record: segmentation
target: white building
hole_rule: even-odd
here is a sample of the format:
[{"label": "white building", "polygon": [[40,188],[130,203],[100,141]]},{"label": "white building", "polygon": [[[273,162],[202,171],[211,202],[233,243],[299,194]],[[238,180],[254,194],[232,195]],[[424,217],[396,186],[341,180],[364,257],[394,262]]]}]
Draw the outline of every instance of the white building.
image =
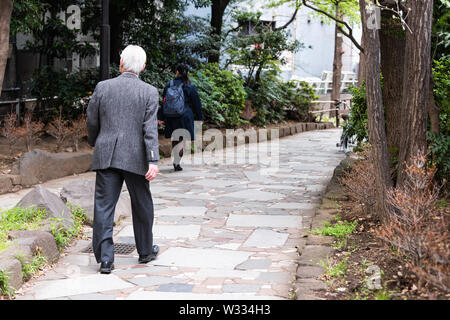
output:
[{"label": "white building", "polygon": [[[332,70],[334,54],[334,43],[335,25],[307,7],[301,7],[297,13],[295,20],[287,27],[292,37],[304,44],[305,48],[296,53],[288,52],[285,53],[288,63],[282,68],[283,72],[282,77],[287,80],[302,80],[312,83],[317,89],[317,94],[325,94],[331,92],[331,86]],[[239,3],[238,7],[246,11],[262,13],[261,20],[275,22],[275,27],[282,26],[292,17],[294,9],[291,5],[287,4],[274,8],[267,8],[267,1],[261,0],[247,0]],[[344,53],[342,57],[343,66],[342,70],[343,78],[342,90],[344,91],[350,84],[357,82],[357,73],[359,65],[359,51],[349,39],[344,37],[343,47]],[[206,17],[210,15],[210,8],[205,8],[197,9],[193,7],[188,9],[188,13],[202,17]],[[354,26],[353,32],[356,39],[361,39],[361,30],[359,26]],[[225,21],[229,20],[229,16],[225,15]]]}]

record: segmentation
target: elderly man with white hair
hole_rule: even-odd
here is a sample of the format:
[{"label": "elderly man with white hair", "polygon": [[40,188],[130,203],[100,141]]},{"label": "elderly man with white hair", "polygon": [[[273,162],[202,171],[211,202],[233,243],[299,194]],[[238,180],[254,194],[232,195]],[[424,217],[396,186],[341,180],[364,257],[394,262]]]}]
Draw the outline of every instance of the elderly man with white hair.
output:
[{"label": "elderly man with white hair", "polygon": [[146,53],[140,46],[128,45],[121,54],[120,67],[121,75],[115,78],[99,82],[96,87],[87,109],[88,143],[95,148],[92,163],[92,170],[96,171],[93,236],[92,245],[97,263],[101,263],[100,273],[110,273],[114,268],[114,255],[113,228],[115,207],[121,193],[123,182],[125,181],[131,200],[133,226],[136,246],[139,257],[139,263],[146,263],[156,258],[159,249],[157,245],[153,245],[153,235],[152,231],[154,216],[154,209],[149,184],[158,174],[159,147],[158,142],[157,115],[159,99],[157,89],[139,79],[139,74],[144,70],[146,61]]}]

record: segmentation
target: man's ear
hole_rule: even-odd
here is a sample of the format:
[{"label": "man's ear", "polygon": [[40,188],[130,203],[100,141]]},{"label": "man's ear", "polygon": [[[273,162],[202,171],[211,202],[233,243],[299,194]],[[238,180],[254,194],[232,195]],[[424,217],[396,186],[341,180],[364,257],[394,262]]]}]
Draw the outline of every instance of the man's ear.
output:
[{"label": "man's ear", "polygon": [[121,73],[123,70],[123,61],[124,60],[120,59],[119,70]]},{"label": "man's ear", "polygon": [[144,70],[146,66],[146,64],[144,64],[141,70],[141,72],[144,71]]}]

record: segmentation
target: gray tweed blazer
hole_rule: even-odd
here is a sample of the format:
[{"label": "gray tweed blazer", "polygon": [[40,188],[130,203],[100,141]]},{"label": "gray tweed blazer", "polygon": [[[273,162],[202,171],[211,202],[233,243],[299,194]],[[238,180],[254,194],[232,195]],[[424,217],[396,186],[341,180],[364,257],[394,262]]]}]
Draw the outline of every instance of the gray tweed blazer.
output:
[{"label": "gray tweed blazer", "polygon": [[91,146],[95,147],[92,163],[92,170],[115,168],[124,170],[144,176],[148,170],[148,163],[156,163],[159,159],[158,131],[157,126],[157,114],[159,101],[158,92],[156,88],[142,81],[133,73],[126,72],[115,78],[99,82],[92,96],[87,109],[87,121],[88,141]]}]

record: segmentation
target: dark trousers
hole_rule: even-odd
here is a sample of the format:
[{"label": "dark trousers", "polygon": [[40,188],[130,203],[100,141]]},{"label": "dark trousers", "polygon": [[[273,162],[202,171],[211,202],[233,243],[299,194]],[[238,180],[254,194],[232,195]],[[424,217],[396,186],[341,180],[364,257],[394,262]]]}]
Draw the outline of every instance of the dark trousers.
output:
[{"label": "dark trousers", "polygon": [[113,229],[115,208],[120,195],[124,180],[131,198],[132,214],[132,218],[136,247],[139,255],[147,255],[152,253],[153,239],[152,231],[154,216],[154,211],[152,198],[149,187],[149,183],[144,176],[139,175],[119,169],[110,168],[103,170],[96,170],[96,177],[94,211],[93,241],[92,245],[97,263],[104,262],[114,262],[114,256]]}]

